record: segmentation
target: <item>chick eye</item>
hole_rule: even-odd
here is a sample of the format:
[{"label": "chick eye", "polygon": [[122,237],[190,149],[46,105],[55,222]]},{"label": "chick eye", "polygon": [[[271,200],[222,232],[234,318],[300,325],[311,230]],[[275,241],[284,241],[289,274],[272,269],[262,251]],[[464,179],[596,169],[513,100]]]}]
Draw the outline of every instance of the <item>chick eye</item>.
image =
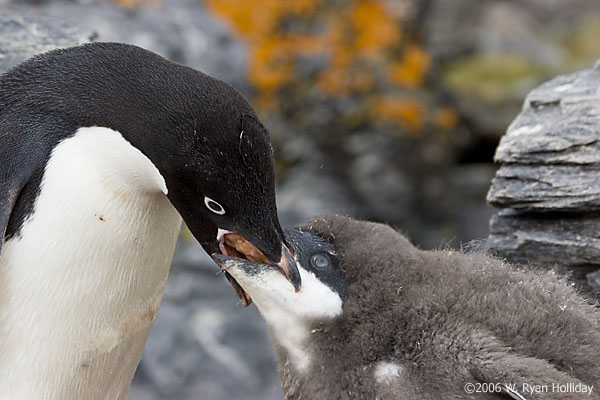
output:
[{"label": "chick eye", "polygon": [[318,254],[314,254],[311,258],[310,261],[313,267],[317,269],[323,269],[328,268],[331,264],[330,258],[327,255],[323,253],[316,253]]},{"label": "chick eye", "polygon": [[225,209],[217,202],[207,196],[205,196],[204,201],[204,203],[209,210],[216,214],[221,215],[225,214]]}]

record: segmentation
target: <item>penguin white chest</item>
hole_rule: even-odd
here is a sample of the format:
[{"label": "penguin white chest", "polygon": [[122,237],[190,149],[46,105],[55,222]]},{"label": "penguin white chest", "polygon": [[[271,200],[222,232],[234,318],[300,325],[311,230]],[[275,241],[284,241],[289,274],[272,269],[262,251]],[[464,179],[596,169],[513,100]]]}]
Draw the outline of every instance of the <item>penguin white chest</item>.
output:
[{"label": "penguin white chest", "polygon": [[3,245],[0,261],[0,399],[18,400],[124,399],[159,306],[182,219],[165,196],[167,190],[164,180],[151,161],[129,143],[117,132],[106,128],[82,128],[56,146],[47,164],[33,212],[24,224],[19,234]]}]

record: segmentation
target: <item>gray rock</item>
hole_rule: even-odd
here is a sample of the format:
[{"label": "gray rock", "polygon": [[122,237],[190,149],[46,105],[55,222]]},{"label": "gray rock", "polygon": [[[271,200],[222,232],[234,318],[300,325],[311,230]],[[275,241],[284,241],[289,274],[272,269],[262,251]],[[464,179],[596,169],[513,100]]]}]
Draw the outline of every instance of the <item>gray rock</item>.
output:
[{"label": "gray rock", "polygon": [[595,291],[600,292],[600,271],[598,271],[591,273],[587,274],[587,281],[588,285],[592,287]]},{"label": "gray rock", "polygon": [[290,171],[284,183],[277,188],[277,202],[280,213],[280,219],[283,226],[293,226],[305,223],[314,216],[327,213],[334,213],[352,215],[356,213],[356,205],[350,202],[346,187],[334,177],[328,175],[317,169],[302,165]]},{"label": "gray rock", "polygon": [[443,78],[446,87],[452,94],[456,102],[455,106],[476,135],[499,138],[509,123],[519,111],[519,106],[527,92],[544,80],[559,73],[585,67],[597,55],[591,46],[589,52],[574,52],[572,44],[576,42],[585,43],[589,41],[585,36],[598,11],[598,4],[593,0],[551,0],[505,1],[429,0],[415,3],[426,9],[424,13],[424,37],[427,50],[438,63],[442,77],[447,77],[449,72],[462,74],[461,83]]},{"label": "gray rock", "polygon": [[504,1],[430,0],[416,3],[425,9],[425,38],[427,46],[434,56],[446,59],[471,52],[486,53],[522,54],[528,58],[544,64],[556,63],[562,57],[566,56],[550,32],[557,34],[567,31],[572,31],[574,26],[579,26],[583,24],[586,16],[593,15],[597,10],[597,3],[589,0],[552,0]]},{"label": "gray rock", "polygon": [[479,21],[479,29],[476,36],[479,49],[483,52],[501,54],[519,54],[537,63],[549,65],[560,63],[565,56],[565,51],[557,41],[553,41],[546,35],[540,35],[545,24],[548,24],[548,19],[544,20],[540,18],[539,12],[532,12],[521,4],[502,2],[491,2],[486,5],[482,16]]},{"label": "gray rock", "polygon": [[450,58],[476,48],[479,34],[479,23],[486,4],[485,2],[475,2],[467,0],[455,0],[451,2],[436,0],[425,2],[429,4],[424,7],[428,7],[428,18],[426,18],[424,31],[427,32],[426,40],[427,48],[432,52],[434,56],[442,58]]},{"label": "gray rock", "polygon": [[487,198],[493,206],[543,211],[571,211],[582,212],[600,209],[600,85],[600,71],[595,68],[554,79],[533,90],[527,97],[521,113],[510,126],[507,133],[502,139],[495,155],[496,161],[502,164],[495,177]]},{"label": "gray rock", "polygon": [[600,150],[599,146],[600,136],[600,107],[598,103],[600,96],[600,71],[598,67],[572,74],[558,77],[542,85],[531,92],[525,100],[522,111],[509,127],[506,135],[502,138],[495,155],[495,160],[502,163],[549,164],[566,164],[587,165],[600,163]]},{"label": "gray rock", "polygon": [[488,195],[488,201],[493,205],[499,207],[511,207],[517,209],[521,209],[545,211],[587,211],[600,210],[600,165],[593,167],[583,167],[571,165],[533,165],[511,164],[500,167],[493,180],[491,189]]},{"label": "gray rock", "polygon": [[362,205],[361,210],[366,213],[367,217],[372,219],[398,221],[407,219],[410,206],[411,194],[415,187],[414,179],[408,171],[407,165],[399,164],[396,159],[398,155],[389,149],[394,147],[393,139],[389,137],[376,132],[362,132],[351,135],[343,145],[353,157],[346,168],[348,179],[357,198]]},{"label": "gray rock", "polygon": [[600,290],[597,271],[600,267],[600,161],[600,68],[595,68],[556,78],[533,90],[527,97],[521,113],[513,122],[497,148],[495,159],[501,163],[486,199],[495,207],[510,207],[498,213],[491,219],[488,246],[493,252],[514,262],[541,266],[569,274],[574,281],[593,290]]},{"label": "gray rock", "polygon": [[4,2],[21,11],[36,14],[40,13],[66,21],[84,31],[92,29],[98,34],[97,41],[112,41],[133,44],[155,52],[173,61],[193,67],[230,83],[240,90],[247,92],[248,88],[245,77],[247,53],[245,46],[241,41],[235,40],[227,26],[221,21],[210,14],[198,0],[164,0],[152,2],[134,9],[126,9],[106,0],[51,0],[41,1],[38,5],[26,4],[19,0],[0,0],[0,5]]},{"label": "gray rock", "polygon": [[600,216],[584,214],[546,214],[520,213],[508,208],[492,217],[488,242],[489,247],[514,262],[526,264],[531,263],[538,265],[552,267],[563,267],[569,270],[588,269],[594,270],[600,268]]},{"label": "gray rock", "polygon": [[14,12],[1,12],[0,17],[0,74],[20,63],[31,56],[58,48],[74,46],[91,41],[96,34],[89,29],[78,29],[59,19],[46,17],[38,15],[25,15]]}]

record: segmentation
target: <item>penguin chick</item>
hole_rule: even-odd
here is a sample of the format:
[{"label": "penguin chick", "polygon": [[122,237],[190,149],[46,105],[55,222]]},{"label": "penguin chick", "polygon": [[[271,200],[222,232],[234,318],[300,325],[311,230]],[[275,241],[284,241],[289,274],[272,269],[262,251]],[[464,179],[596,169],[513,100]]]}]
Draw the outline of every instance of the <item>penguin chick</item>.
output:
[{"label": "penguin chick", "polygon": [[416,248],[402,235],[386,225],[353,220],[342,216],[330,215],[316,218],[298,230],[287,233],[304,284],[298,294],[274,267],[223,256],[215,256],[217,263],[232,275],[254,301],[267,323],[278,354],[280,378],[286,399],[521,399],[533,400],[556,399],[599,399],[600,381],[600,319],[598,311],[579,297],[565,279],[548,272],[525,271],[483,254],[465,254],[449,250],[423,251]]}]

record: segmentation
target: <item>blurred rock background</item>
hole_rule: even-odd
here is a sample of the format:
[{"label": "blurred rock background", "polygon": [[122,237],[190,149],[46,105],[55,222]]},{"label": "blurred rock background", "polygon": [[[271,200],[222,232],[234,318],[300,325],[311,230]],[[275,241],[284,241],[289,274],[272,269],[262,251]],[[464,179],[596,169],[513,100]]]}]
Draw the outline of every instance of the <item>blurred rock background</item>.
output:
[{"label": "blurred rock background", "polygon": [[[322,212],[339,212],[393,224],[409,234],[421,247],[461,246],[468,241],[486,237],[491,211],[484,198],[495,169],[491,159],[499,138],[519,110],[526,93],[541,82],[559,74],[589,67],[600,57],[600,8],[595,0],[294,0],[0,0],[3,27],[19,26],[21,15],[46,16],[78,29],[77,37],[136,44],[230,82],[250,99],[271,133],[276,152],[278,180],[278,206],[283,224],[294,225]],[[243,309],[225,280],[184,229],[177,250],[163,303],[130,394],[132,400],[187,399],[281,399],[273,352],[268,342],[265,327],[254,307]],[[18,36],[0,37],[3,49],[19,40]],[[11,63],[5,54],[0,54],[0,61]]]}]

